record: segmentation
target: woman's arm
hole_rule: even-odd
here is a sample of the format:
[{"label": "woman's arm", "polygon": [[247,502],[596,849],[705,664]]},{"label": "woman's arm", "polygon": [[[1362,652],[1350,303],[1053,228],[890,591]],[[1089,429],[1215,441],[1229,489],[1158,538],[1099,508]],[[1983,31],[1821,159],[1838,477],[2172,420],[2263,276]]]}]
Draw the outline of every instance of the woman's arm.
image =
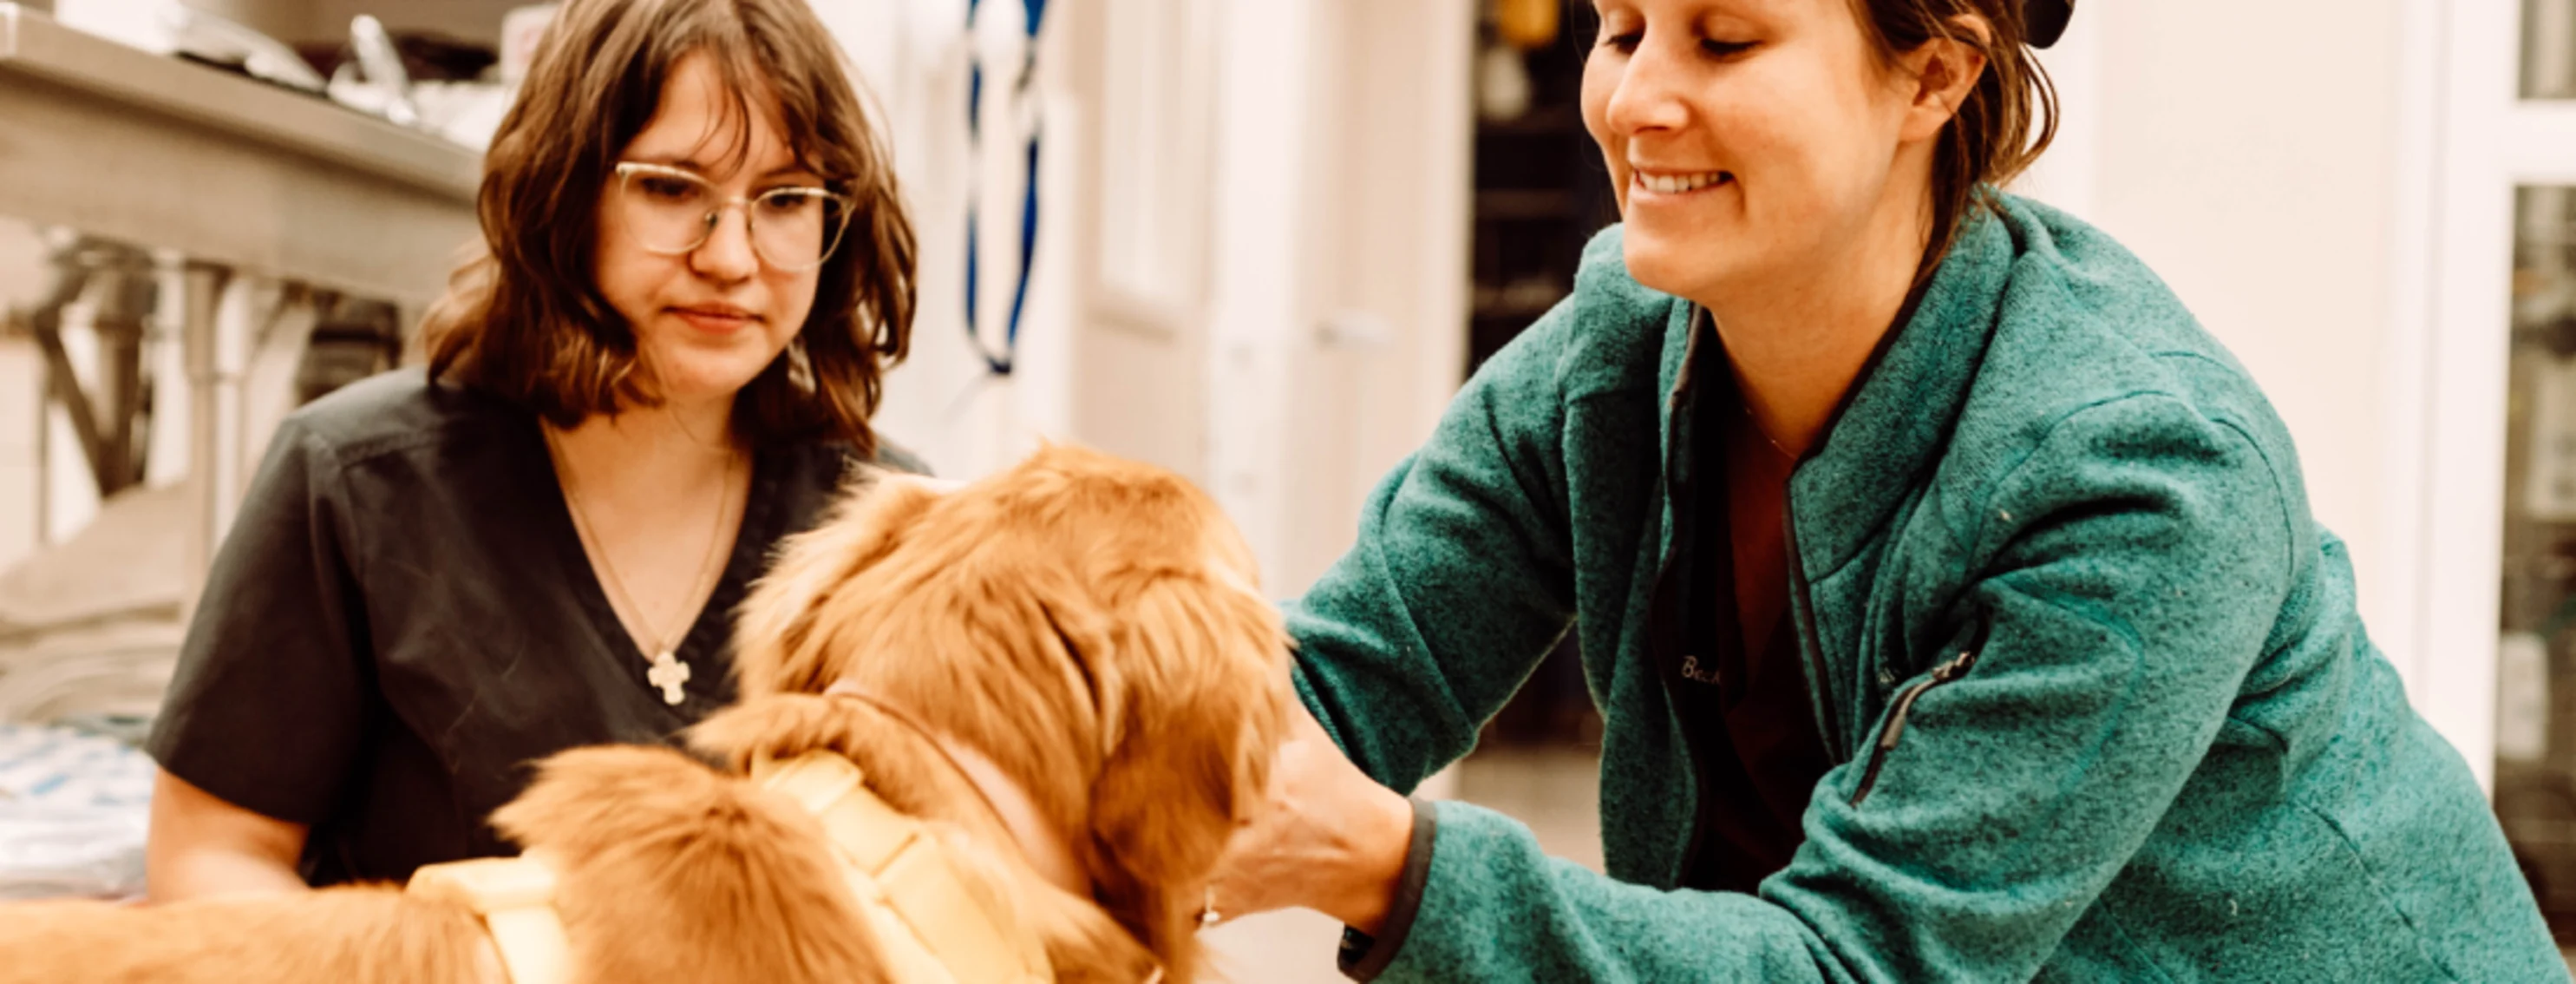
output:
[{"label": "woman's arm", "polygon": [[292,416],[280,428],[213,565],[145,750],[158,764],[146,853],[148,892],[156,902],[216,894],[302,890],[298,867],[311,824],[332,816],[367,741],[371,680],[363,597],[349,563],[348,507],[335,454],[296,417]]},{"label": "woman's arm", "polygon": [[151,901],[158,903],[223,895],[273,894],[304,891],[307,887],[296,869],[309,831],[305,825],[272,818],[225,801],[166,771],[156,771],[146,855],[147,888]]},{"label": "woman's arm", "polygon": [[[1625,553],[1615,566],[1633,565],[1633,544],[1576,543],[1572,515],[1589,505],[1578,496],[1610,484],[1593,475],[1584,491],[1570,488],[1569,460],[1592,455],[1592,443],[1610,440],[1636,447],[1636,475],[1622,477],[1638,497],[1650,494],[1655,465],[1656,400],[1649,395],[1594,400],[1601,381],[1568,377],[1569,366],[1603,359],[1582,350],[1624,333],[1659,335],[1673,304],[1669,297],[1638,307],[1581,288],[1487,362],[1451,402],[1430,439],[1379,482],[1364,506],[1355,544],[1285,614],[1296,647],[1293,683],[1327,734],[1368,777],[1402,792],[1469,751],[1482,724],[1505,704],[1573,623],[1581,551]],[[1608,261],[1617,262],[1618,238],[1605,234]],[[1626,360],[1653,372],[1654,356]],[[1638,321],[1652,321],[1653,332],[1630,331]],[[1604,252],[1597,240],[1586,269]]]},{"label": "woman's arm", "polygon": [[[1657,475],[1661,393],[1656,375],[1676,318],[1690,316],[1672,297],[1641,290],[1622,275],[1621,241],[1615,227],[1590,243],[1576,293],[1489,360],[1449,406],[1431,439],[1379,484],[1365,508],[1357,543],[1286,615],[1296,646],[1295,682],[1306,710],[1274,766],[1269,810],[1232,843],[1212,904],[1225,916],[1299,905],[1329,914],[1363,933],[1401,936],[1429,857],[1432,813],[1398,794],[1469,750],[1481,724],[1503,705],[1570,625],[1580,578],[1621,576],[1634,569],[1636,543],[1613,536],[1578,541],[1573,516],[1587,510],[1644,511]],[[1628,460],[1626,472],[1569,475],[1570,461]]]},{"label": "woman's arm", "polygon": [[[1543,854],[1525,826],[1487,810],[1447,801],[1410,841],[1409,876],[1392,882],[1359,866],[1320,866],[1293,886],[1308,907],[1352,891],[1407,892],[1387,906],[1387,925],[1353,976],[1407,981],[1492,980],[1896,982],[2022,980],[2036,972],[2163,818],[2214,738],[2248,669],[2259,658],[2300,560],[2292,507],[2271,466],[2241,433],[2167,398],[2147,394],[2095,407],[2059,423],[2033,454],[1985,496],[1982,525],[1960,527],[1966,552],[1985,559],[1962,592],[1985,622],[1972,669],[1914,701],[1899,746],[1884,754],[1865,798],[1862,761],[1838,766],[1819,783],[1796,860],[1754,894],[1665,890],[1618,881]],[[1297,772],[1334,790],[1288,807],[1308,821],[1333,825],[1337,801],[1366,792],[1312,763]],[[1349,810],[1330,836],[1390,844],[1367,810]],[[1289,789],[1300,776],[1274,774]]]}]

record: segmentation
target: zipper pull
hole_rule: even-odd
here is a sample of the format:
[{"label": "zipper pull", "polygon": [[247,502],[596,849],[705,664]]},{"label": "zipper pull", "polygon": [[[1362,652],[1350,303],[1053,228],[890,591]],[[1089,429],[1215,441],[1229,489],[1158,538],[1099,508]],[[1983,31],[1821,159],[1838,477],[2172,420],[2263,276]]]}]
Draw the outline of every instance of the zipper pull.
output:
[{"label": "zipper pull", "polygon": [[1929,678],[1908,688],[1898,699],[1877,744],[1882,752],[1892,750],[1898,744],[1914,702],[1924,692],[1934,686],[1954,681],[1965,674],[1974,664],[1976,653],[1972,651],[1966,651],[1934,668]]},{"label": "zipper pull", "polygon": [[1936,683],[1938,679],[1923,681],[1910,687],[1899,696],[1876,744],[1880,752],[1892,751],[1898,744],[1912,705],[1922,692]]},{"label": "zipper pull", "polygon": [[1977,657],[1976,650],[1964,650],[1955,657],[1936,666],[1928,679],[1915,683],[1898,696],[1889,714],[1851,802],[1852,806],[1858,806],[1874,786],[1885,756],[1898,745],[1913,705],[1920,696],[1932,687],[1957,680],[1973,668]]}]

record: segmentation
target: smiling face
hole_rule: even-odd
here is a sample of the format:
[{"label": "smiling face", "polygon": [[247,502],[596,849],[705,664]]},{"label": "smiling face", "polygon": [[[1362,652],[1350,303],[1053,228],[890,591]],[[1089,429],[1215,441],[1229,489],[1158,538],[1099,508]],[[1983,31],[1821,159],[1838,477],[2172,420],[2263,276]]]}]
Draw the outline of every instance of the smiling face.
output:
[{"label": "smiling face", "polygon": [[[703,243],[682,253],[656,251],[638,222],[641,187],[611,179],[602,191],[594,269],[596,287],[633,331],[637,354],[663,400],[685,403],[729,399],[779,356],[805,323],[816,297],[819,271],[783,269],[764,260],[752,246],[746,208],[725,208]],[[804,167],[779,134],[777,101],[765,91],[745,93],[738,103],[709,56],[692,53],[674,64],[652,118],[617,158],[620,162],[678,169],[705,178],[723,198],[751,198],[777,187],[821,187],[823,179]]]},{"label": "smiling face", "polygon": [[1918,140],[1908,128],[1912,81],[1876,61],[1850,0],[1598,0],[1601,30],[1585,68],[1581,105],[1588,130],[1601,147],[1625,222],[1625,255],[1631,274],[1647,286],[1700,301],[1747,289],[1778,289],[1843,265],[1875,230],[1921,218],[1929,171],[1899,151]]}]

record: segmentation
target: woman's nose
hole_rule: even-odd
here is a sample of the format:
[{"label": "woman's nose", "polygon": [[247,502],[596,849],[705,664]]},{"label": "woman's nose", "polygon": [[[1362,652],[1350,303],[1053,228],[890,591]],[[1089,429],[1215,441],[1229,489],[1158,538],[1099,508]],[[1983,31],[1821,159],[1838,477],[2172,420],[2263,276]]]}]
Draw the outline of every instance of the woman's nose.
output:
[{"label": "woman's nose", "polygon": [[717,210],[707,239],[689,255],[693,270],[710,279],[729,282],[746,279],[757,272],[759,260],[751,244],[748,216],[742,208],[730,206]]},{"label": "woman's nose", "polygon": [[1606,119],[1614,131],[1623,135],[1681,127],[1687,114],[1676,83],[1691,44],[1686,40],[1674,44],[1661,39],[1670,32],[1648,31],[1622,66],[1606,107]]}]

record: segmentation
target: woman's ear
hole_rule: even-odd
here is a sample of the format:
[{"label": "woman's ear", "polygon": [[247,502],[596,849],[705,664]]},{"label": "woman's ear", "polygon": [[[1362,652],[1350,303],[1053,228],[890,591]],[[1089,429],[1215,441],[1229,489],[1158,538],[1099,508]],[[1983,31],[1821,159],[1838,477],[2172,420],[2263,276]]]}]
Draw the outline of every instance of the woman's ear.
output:
[{"label": "woman's ear", "polygon": [[1954,119],[1987,69],[1987,51],[1993,35],[1990,23],[1981,15],[1963,14],[1948,20],[1949,34],[1934,36],[1901,57],[1911,86],[1911,102],[1899,137],[1908,142],[1930,139],[1938,135],[1942,127]]}]

